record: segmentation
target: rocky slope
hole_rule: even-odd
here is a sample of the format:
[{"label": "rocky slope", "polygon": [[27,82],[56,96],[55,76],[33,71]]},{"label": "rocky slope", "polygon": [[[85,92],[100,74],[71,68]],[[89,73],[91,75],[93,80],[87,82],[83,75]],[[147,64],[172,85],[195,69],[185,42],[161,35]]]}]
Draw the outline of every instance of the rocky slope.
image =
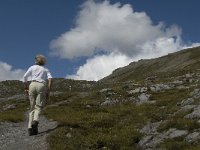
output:
[{"label": "rocky slope", "polygon": [[[142,60],[138,62],[134,62],[127,66],[116,70],[109,76],[97,82],[78,81],[61,79],[55,79],[53,89],[45,114],[49,119],[58,121],[58,127],[55,131],[48,135],[48,144],[46,140],[47,136],[45,132],[43,136],[47,145],[49,144],[50,149],[128,149],[161,150],[170,150],[174,149],[179,150],[196,150],[200,149],[200,55],[200,47],[184,50],[155,59],[147,60]],[[25,99],[21,90],[8,91],[9,87],[14,85],[20,89],[21,82],[9,81],[9,84],[6,82],[1,83],[3,90],[0,101],[0,121],[3,114],[22,107],[16,101],[24,103]],[[24,122],[20,123],[11,123],[10,122],[0,123],[0,130],[7,124],[11,124],[14,130],[21,130],[24,135]],[[8,144],[9,140],[14,141],[12,137],[13,132],[2,132],[1,141],[5,148]],[[13,147],[20,146],[19,141],[18,144],[12,144]],[[43,119],[43,123],[48,122],[48,120]],[[27,139],[24,136],[22,141]],[[13,94],[4,94],[9,92]],[[28,109],[22,109],[26,112]],[[32,138],[38,139],[36,136]]]},{"label": "rocky slope", "polygon": [[166,75],[170,74],[174,75],[178,74],[182,74],[184,72],[194,72],[198,69],[200,68],[200,47],[195,47],[197,48],[193,48],[179,51],[180,52],[173,53],[159,58],[153,59],[140,60],[137,62],[133,62],[131,63],[127,66],[116,70],[110,75],[99,81],[104,82],[111,82],[111,83],[123,81],[134,80],[143,80],[148,77],[151,76],[155,76],[166,77]]}]

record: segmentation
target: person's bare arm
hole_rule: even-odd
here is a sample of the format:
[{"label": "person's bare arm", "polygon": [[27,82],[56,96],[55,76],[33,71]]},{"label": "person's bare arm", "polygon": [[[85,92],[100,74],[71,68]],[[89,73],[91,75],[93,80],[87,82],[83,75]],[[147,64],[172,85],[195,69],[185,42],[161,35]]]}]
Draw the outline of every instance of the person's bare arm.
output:
[{"label": "person's bare arm", "polygon": [[52,79],[50,78],[49,77],[48,82],[47,88],[46,97],[47,101],[49,99],[49,95],[51,90],[52,84]]},{"label": "person's bare arm", "polygon": [[28,84],[28,82],[24,82],[24,89],[25,95],[28,95],[29,91]]},{"label": "person's bare arm", "polygon": [[49,78],[48,81],[48,87],[47,88],[48,92],[50,92],[52,87],[52,78]]}]

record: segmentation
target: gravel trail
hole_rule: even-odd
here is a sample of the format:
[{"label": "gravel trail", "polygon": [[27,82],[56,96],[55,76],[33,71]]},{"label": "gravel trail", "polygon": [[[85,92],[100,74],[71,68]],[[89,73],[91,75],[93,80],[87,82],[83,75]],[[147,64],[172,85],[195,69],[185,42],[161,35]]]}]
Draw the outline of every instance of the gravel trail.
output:
[{"label": "gravel trail", "polygon": [[28,118],[28,113],[26,113],[26,121],[18,123],[2,122],[0,122],[0,150],[47,150],[48,148],[47,137],[51,132],[57,128],[57,122],[55,121],[50,121],[46,118],[44,116],[40,116],[40,121],[38,126],[39,130],[39,131],[38,135],[30,136],[28,136],[27,128]]}]

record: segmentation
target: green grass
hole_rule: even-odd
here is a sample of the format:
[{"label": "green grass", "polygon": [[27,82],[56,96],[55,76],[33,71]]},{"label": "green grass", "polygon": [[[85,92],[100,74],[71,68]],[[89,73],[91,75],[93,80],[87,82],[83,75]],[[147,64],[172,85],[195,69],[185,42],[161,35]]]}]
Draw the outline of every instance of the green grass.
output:
[{"label": "green grass", "polygon": [[16,102],[17,101],[12,101],[12,103],[16,103],[16,107],[15,109],[11,109],[6,111],[0,112],[0,122],[8,121],[9,122],[20,122],[25,120],[25,115],[24,115],[27,110],[28,105],[28,101],[24,102],[26,101]]},{"label": "green grass", "polygon": [[54,95],[50,96],[49,100],[47,102],[48,106],[50,104],[54,104],[54,103],[62,101],[67,100],[73,96],[77,95],[76,94],[76,92],[70,92],[72,93],[68,92],[64,92],[66,93],[57,94],[59,95]]},{"label": "green grass", "polygon": [[[152,99],[156,100],[156,104],[154,105],[160,106],[158,107],[163,109],[158,109],[158,111],[156,111],[155,116],[159,116],[158,115],[162,117],[162,120],[166,120],[166,122],[163,122],[160,126],[158,130],[160,132],[166,131],[171,128],[176,128],[182,130],[187,130],[192,131],[199,128],[200,126],[200,124],[195,120],[186,119],[183,117],[191,112],[189,111],[184,112],[174,115],[174,113],[180,109],[180,106],[177,106],[177,103],[180,102],[188,97],[189,93],[187,90],[170,90],[168,91],[167,91],[159,93],[154,93],[152,97]],[[154,116],[150,117],[153,118],[153,117]]]},{"label": "green grass", "polygon": [[[179,103],[185,99],[190,98],[189,94],[194,89],[177,89],[167,90],[160,92],[152,92],[148,91],[151,95],[150,101],[151,100],[156,102],[152,104],[144,104],[137,106],[131,102],[127,102],[110,106],[100,106],[101,102],[105,101],[106,96],[113,99],[121,97],[121,99],[127,99],[131,96],[137,97],[137,95],[131,95],[127,94],[127,88],[129,91],[138,87],[130,87],[126,86],[126,83],[114,84],[97,86],[89,92],[88,96],[81,98],[77,93],[71,97],[66,93],[60,95],[52,98],[51,104],[68,99],[69,101],[73,96],[73,101],[57,107],[48,107],[45,112],[45,115],[50,119],[58,121],[59,126],[48,138],[51,150],[78,149],[109,149],[113,150],[130,149],[136,149],[136,145],[143,135],[138,131],[141,129],[149,122],[165,121],[158,127],[158,132],[165,132],[171,128],[175,128],[181,130],[187,130],[190,132],[200,128],[200,126],[197,120],[193,120],[185,119],[184,116],[190,111],[174,114],[182,107],[176,103]],[[172,140],[167,140],[159,146],[166,149],[182,149],[195,150],[196,145],[192,145],[183,140],[184,136],[180,138],[176,138]],[[175,77],[186,73],[188,71],[179,71],[158,77],[158,83],[163,81],[170,82],[176,79],[171,77],[175,76]],[[111,88],[115,94],[104,95],[108,93],[100,93],[99,90],[104,88]],[[188,86],[189,82],[184,86]],[[90,108],[85,106],[90,105]],[[168,78],[164,77],[168,76]]]},{"label": "green grass", "polygon": [[[60,106],[59,109],[55,108],[48,108],[45,113],[47,117],[58,121],[60,126],[48,139],[51,149],[97,149],[105,147],[108,149],[133,149],[136,145],[142,135],[137,131],[137,127],[144,123],[147,118],[141,119],[138,115],[139,108],[130,103],[108,107],[98,107],[86,108],[82,105],[89,100],[83,99],[81,100],[76,100],[72,103],[64,106]],[[70,138],[68,138],[67,135],[69,133],[73,136]]]},{"label": "green grass", "polygon": [[187,130],[191,132],[196,129],[199,129],[200,128],[200,124],[196,121],[198,120],[192,120],[176,117],[172,117],[172,118],[166,121],[165,123],[161,124],[158,130],[159,132],[166,131],[171,128],[175,128],[181,130]]},{"label": "green grass", "polygon": [[[101,148],[110,149],[132,149],[136,148],[137,142],[141,139],[142,135],[138,130],[142,128],[148,122],[155,122],[164,120],[170,120],[164,124],[163,123],[159,129],[160,133],[161,132],[168,129],[172,127],[176,127],[178,129],[187,129],[191,131],[199,127],[196,121],[190,121],[179,118],[180,116],[176,116],[177,118],[170,119],[173,113],[180,109],[176,104],[188,96],[188,90],[168,90],[163,92],[157,93],[152,93],[151,92],[152,96],[151,100],[155,100],[157,102],[154,104],[145,104],[137,106],[130,102],[115,105],[107,107],[108,106],[99,106],[99,104],[102,100],[102,96],[98,92],[92,91],[87,97],[83,98],[78,97],[71,102],[61,106],[57,107],[50,107],[45,111],[45,115],[50,119],[56,120],[59,124],[59,128],[55,130],[55,132],[48,137],[48,141],[52,150],[63,149],[103,149]],[[113,86],[113,90],[117,95],[117,96],[121,95],[122,98],[126,98],[127,95],[120,86]],[[87,109],[86,105],[91,105],[91,107]],[[181,122],[177,124],[175,119]],[[71,138],[67,137],[70,133]],[[63,98],[59,98],[59,102],[60,100]],[[116,95],[112,96],[115,97]]]},{"label": "green grass", "polygon": [[199,143],[193,144],[188,143],[185,141],[183,141],[185,140],[181,137],[178,138],[165,140],[164,143],[161,144],[160,147],[167,150],[198,150],[200,149],[200,145]]},{"label": "green grass", "polygon": [[184,149],[189,147],[190,146],[186,141],[185,142],[183,138],[178,138],[174,139],[171,139],[167,140],[163,143],[162,143],[160,147],[167,150],[184,150]]}]

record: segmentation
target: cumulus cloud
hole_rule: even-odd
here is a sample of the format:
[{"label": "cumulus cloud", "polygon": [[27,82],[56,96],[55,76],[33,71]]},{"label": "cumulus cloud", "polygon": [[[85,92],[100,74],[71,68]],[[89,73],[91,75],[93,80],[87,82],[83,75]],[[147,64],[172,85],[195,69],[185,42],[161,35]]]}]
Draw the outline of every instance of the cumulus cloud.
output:
[{"label": "cumulus cloud", "polygon": [[122,6],[119,2],[113,5],[106,1],[100,3],[96,3],[93,1],[88,1],[82,5],[82,9],[79,14],[76,21],[76,27],[65,33],[55,40],[52,41],[50,46],[53,50],[53,53],[61,57],[66,58],[71,58],[83,56],[90,56],[94,54],[96,49],[100,49],[104,51],[109,52],[117,51],[123,53],[127,55],[136,56],[144,52],[141,46],[145,43],[149,41],[153,41],[159,38],[164,37],[168,38],[173,37],[180,37],[181,31],[177,26],[173,26],[168,28],[167,29],[163,23],[159,23],[158,25],[154,25],[148,15],[144,12],[134,12],[133,8],[128,4]]},{"label": "cumulus cloud", "polygon": [[1,69],[0,76],[0,81],[9,80],[18,80],[22,79],[23,75],[25,72],[24,70],[19,69],[15,69],[13,70],[11,65],[7,64],[8,63],[2,62],[0,60],[0,71]]},{"label": "cumulus cloud", "polygon": [[98,55],[93,58],[87,60],[86,64],[82,65],[84,66],[79,67],[78,71],[77,71],[76,75],[68,75],[67,78],[70,78],[80,80],[84,79],[85,80],[97,80],[108,75],[112,72],[113,69],[117,69],[118,68],[126,65],[132,61],[132,59],[123,54],[116,53],[112,53],[108,55]]},{"label": "cumulus cloud", "polygon": [[[51,53],[62,58],[71,59],[84,56],[88,57],[86,64],[83,64],[77,71],[76,75],[68,76],[78,79],[97,80],[112,72],[112,70],[127,64],[131,61],[143,58],[151,58],[161,56],[181,49],[186,46],[181,39],[181,28],[175,25],[167,26],[161,22],[157,24],[154,24],[149,16],[144,12],[136,12],[130,4],[122,5],[120,3],[112,4],[108,1],[98,2],[88,0],[83,4],[79,13],[76,19],[75,27],[64,33],[59,37],[50,43]],[[102,55],[97,55],[100,51]],[[102,68],[99,71],[98,68]]]}]

